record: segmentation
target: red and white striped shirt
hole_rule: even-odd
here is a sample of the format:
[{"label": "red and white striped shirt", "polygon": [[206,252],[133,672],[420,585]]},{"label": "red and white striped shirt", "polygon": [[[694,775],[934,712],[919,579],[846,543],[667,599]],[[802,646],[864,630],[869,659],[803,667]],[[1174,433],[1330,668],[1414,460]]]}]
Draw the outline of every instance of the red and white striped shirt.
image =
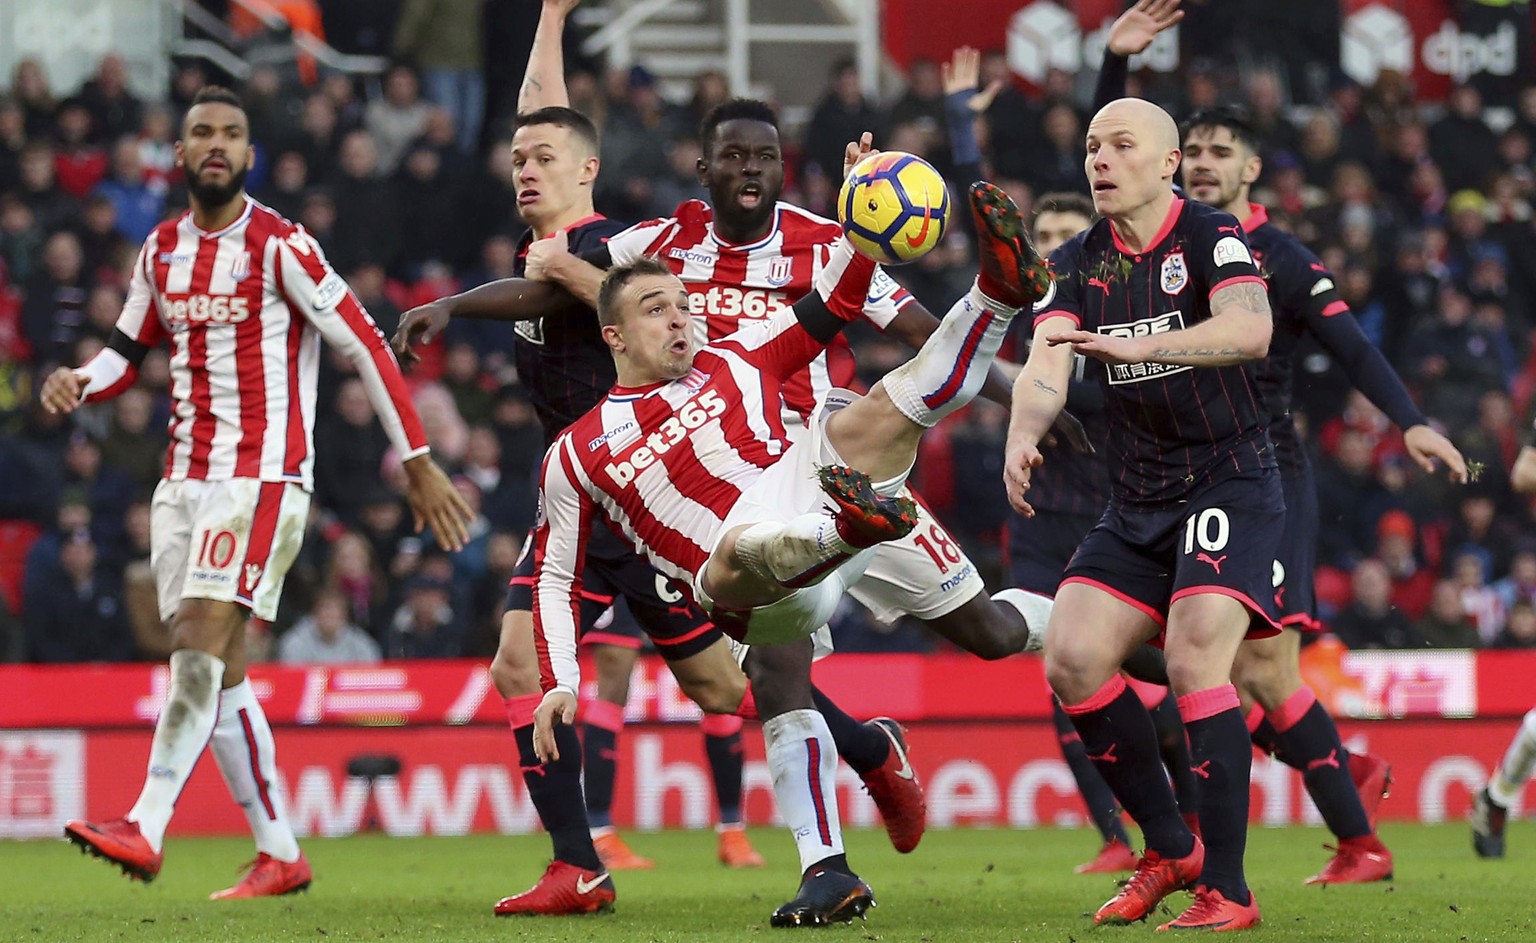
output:
[{"label": "red and white striped shirt", "polygon": [[[615,387],[606,398],[559,436],[545,456],[534,539],[535,577],[533,612],[543,688],[575,691],[579,676],[576,658],[585,542],[597,514],[613,525],[662,573],[691,588],[716,543],[721,524],[747,488],[789,448],[781,405],[782,385],[825,349],[802,327],[789,306],[767,318],[742,324],[741,330],[699,351],[687,377],[638,388]],[[839,312],[839,317],[857,317],[857,311]]]},{"label": "red and white striped shirt", "polygon": [[[787,203],[776,203],[772,232],[758,242],[742,245],[727,243],[715,235],[712,206],[694,199],[678,206],[675,217],[644,222],[609,238],[607,249],[616,266],[648,255],[660,259],[685,283],[696,330],[696,340],[700,347],[736,331],[743,319],[764,319],[788,308],[810,290],[829,257],[831,244],[842,234],[838,223]],[[840,335],[808,366],[783,385],[786,410],[803,420],[827,391],[833,387],[851,388],[855,381],[855,363],[849,343]],[[877,267],[864,309],[864,317],[883,330],[913,297]]]},{"label": "red and white striped shirt", "polygon": [[[321,337],[344,353],[356,367],[390,441],[403,460],[428,451],[427,441],[395,358],[372,319],[305,230],[247,196],[244,211],[234,223],[214,233],[197,228],[190,213],[159,225],[147,238],[137,260],[117,330],[146,347],[169,338],[173,407],[165,475],[166,479],[292,481],[313,488],[313,434]],[[85,399],[91,401],[113,397],[133,383],[138,370],[119,353],[107,348],[81,369],[89,376]]]}]

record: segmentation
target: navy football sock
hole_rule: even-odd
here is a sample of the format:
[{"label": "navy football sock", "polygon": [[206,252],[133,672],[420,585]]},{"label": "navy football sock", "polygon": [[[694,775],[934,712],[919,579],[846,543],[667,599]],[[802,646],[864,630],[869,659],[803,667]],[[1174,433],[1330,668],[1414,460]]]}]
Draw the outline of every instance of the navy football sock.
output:
[{"label": "navy football sock", "polygon": [[573,726],[558,723],[553,731],[561,759],[541,765],[533,749],[533,725],[515,728],[524,782],[542,823],[551,836],[555,859],[589,870],[599,871],[603,868],[592,842],[580,785],[581,771],[581,746]]},{"label": "navy football sock", "polygon": [[812,686],[812,696],[815,707],[822,715],[831,733],[839,755],[856,772],[862,775],[879,768],[889,755],[890,745],[886,735],[875,727],[857,721],[847,714],[819,689]]},{"label": "navy football sock", "polygon": [[1199,818],[1206,853],[1200,883],[1220,891],[1227,899],[1246,905],[1251,899],[1245,880],[1243,862],[1247,836],[1252,749],[1246,724],[1238,705],[1235,687],[1226,685],[1181,696],[1177,703],[1188,733],[1194,771],[1200,779],[1201,800]]},{"label": "navy football sock", "polygon": [[1369,821],[1349,770],[1349,754],[1342,744],[1334,721],[1314,698],[1299,720],[1276,735],[1282,745],[1287,764],[1301,771],[1308,792],[1330,830],[1341,839],[1365,836],[1371,833]]},{"label": "navy football sock", "polygon": [[1251,742],[1263,752],[1288,765],[1293,765],[1284,751],[1280,742],[1280,738],[1269,718],[1265,716],[1250,734]]},{"label": "navy football sock", "polygon": [[1183,821],[1159,757],[1155,732],[1148,712],[1137,696],[1117,674],[1089,699],[1077,705],[1063,706],[1080,736],[1086,753],[1124,808],[1142,829],[1146,847],[1170,858],[1186,857],[1193,849],[1194,838]]},{"label": "navy football sock", "polygon": [[719,823],[723,825],[737,825],[742,823],[741,807],[742,797],[743,748],[741,732],[720,736],[706,734],[704,738],[706,755],[710,764],[719,814]]},{"label": "navy football sock", "polygon": [[1173,785],[1178,807],[1182,815],[1198,813],[1200,801],[1198,778],[1193,771],[1187,735],[1174,697],[1171,692],[1150,711],[1157,734],[1161,757]]},{"label": "navy football sock", "polygon": [[1088,758],[1086,749],[1070,718],[1062,709],[1059,701],[1052,697],[1053,718],[1062,754],[1072,773],[1091,819],[1105,842],[1118,841],[1130,845],[1129,837],[1121,818],[1120,809],[1109,786]]},{"label": "navy football sock", "polygon": [[583,725],[582,744],[584,774],[583,785],[587,815],[590,826],[594,828],[611,826],[611,810],[617,762],[617,735],[615,731],[588,723]]}]

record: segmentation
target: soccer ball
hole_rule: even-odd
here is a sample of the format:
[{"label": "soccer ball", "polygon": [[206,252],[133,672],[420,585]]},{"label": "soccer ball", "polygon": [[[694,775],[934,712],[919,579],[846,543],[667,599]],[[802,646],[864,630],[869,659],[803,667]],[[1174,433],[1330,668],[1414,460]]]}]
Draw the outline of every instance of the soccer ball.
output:
[{"label": "soccer ball", "polygon": [[844,182],[838,198],[838,217],[846,235],[857,250],[881,263],[900,264],[915,260],[933,249],[942,238],[950,217],[950,198],[943,178],[929,163],[910,153],[889,151],[868,156],[855,165]]}]

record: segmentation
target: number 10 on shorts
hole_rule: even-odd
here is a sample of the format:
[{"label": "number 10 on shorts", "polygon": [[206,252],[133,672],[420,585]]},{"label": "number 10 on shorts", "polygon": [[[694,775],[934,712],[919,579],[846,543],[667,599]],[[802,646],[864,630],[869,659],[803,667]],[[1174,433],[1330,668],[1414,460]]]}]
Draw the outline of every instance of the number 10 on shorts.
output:
[{"label": "number 10 on shorts", "polygon": [[1195,553],[1197,541],[1201,550],[1209,552],[1218,552],[1226,547],[1230,538],[1230,523],[1226,512],[1219,508],[1207,508],[1196,514],[1191,515],[1186,521],[1183,553],[1187,555]]}]

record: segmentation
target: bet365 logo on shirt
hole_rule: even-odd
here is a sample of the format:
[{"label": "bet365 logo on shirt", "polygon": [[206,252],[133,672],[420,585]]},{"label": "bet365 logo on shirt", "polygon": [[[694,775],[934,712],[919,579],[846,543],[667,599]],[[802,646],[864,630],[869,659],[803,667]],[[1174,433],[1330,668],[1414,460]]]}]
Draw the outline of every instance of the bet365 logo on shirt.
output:
[{"label": "bet365 logo on shirt", "polygon": [[[1124,324],[1100,325],[1097,329],[1099,333],[1122,338],[1138,338],[1180,330],[1184,328],[1183,312],[1178,311]],[[1133,364],[1107,364],[1110,384],[1115,385],[1134,383],[1160,378],[1192,369],[1191,367],[1159,363],[1137,363]]]},{"label": "bet365 logo on shirt", "polygon": [[624,487],[632,483],[640,472],[656,463],[678,443],[687,438],[688,434],[726,412],[726,403],[717,391],[710,390],[685,403],[677,413],[667,418],[657,430],[646,437],[643,444],[635,448],[626,460],[608,463],[604,470],[617,486]]}]

